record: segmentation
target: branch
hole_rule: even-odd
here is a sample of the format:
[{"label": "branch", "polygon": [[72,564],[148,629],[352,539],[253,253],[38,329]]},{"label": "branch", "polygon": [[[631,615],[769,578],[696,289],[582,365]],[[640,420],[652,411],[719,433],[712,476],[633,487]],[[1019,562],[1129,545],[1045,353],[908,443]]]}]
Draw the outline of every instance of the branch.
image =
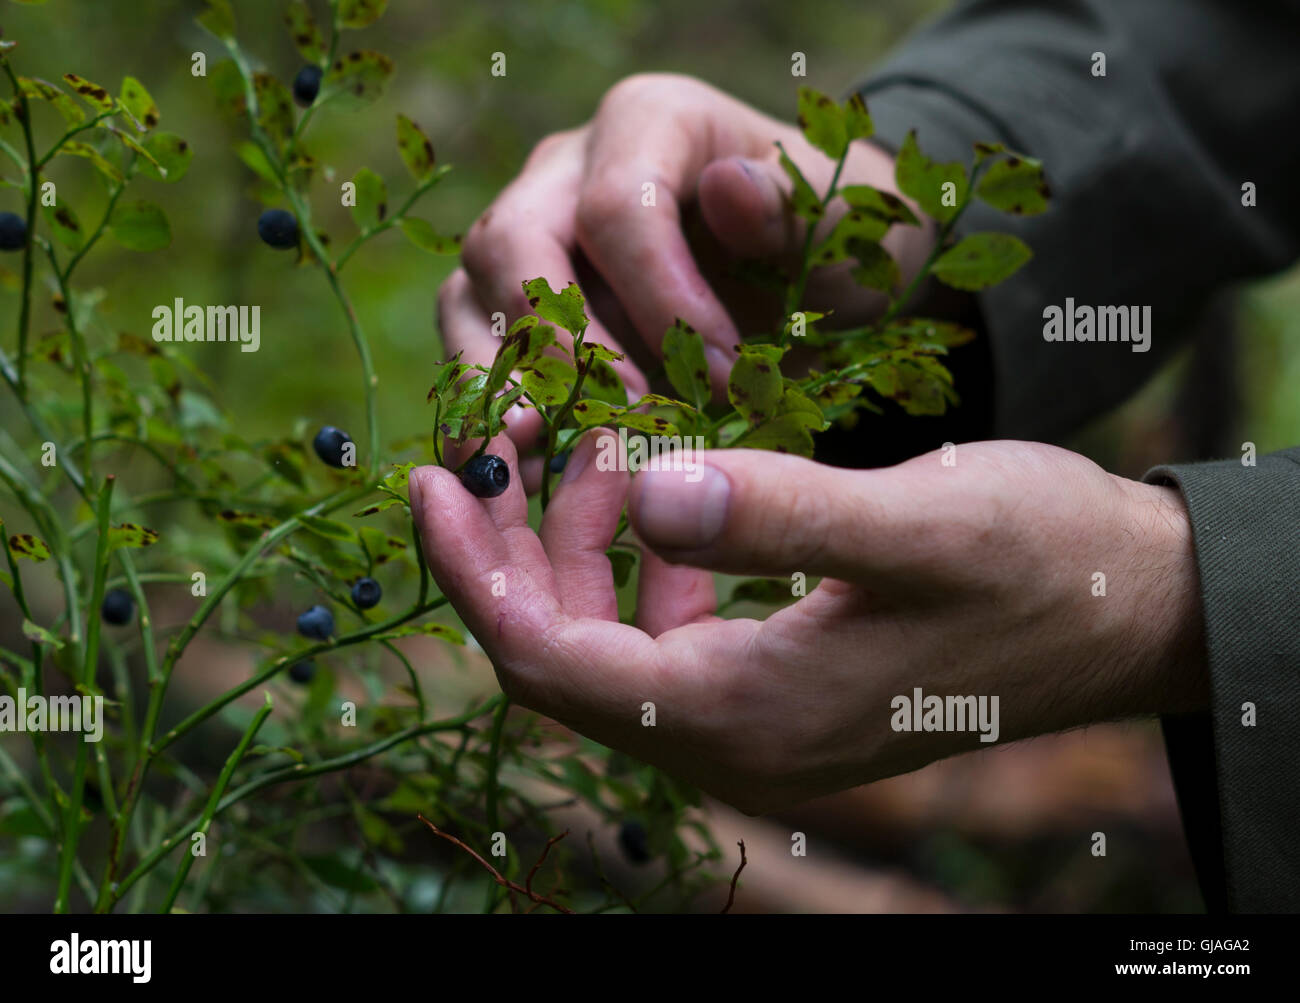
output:
[{"label": "branch", "polygon": [[741,839],[738,843],[741,856],[741,861],[731,880],[728,898],[726,903],[719,914],[724,914],[728,913],[734,902],[738,879],[741,873],[745,868],[747,861],[744,842]]},{"label": "branch", "polygon": [[[417,818],[435,834],[459,847],[468,854],[490,873],[496,883],[505,888],[512,894],[512,906],[514,893],[523,895],[537,905],[546,905],[564,914],[575,914],[573,910],[547,896],[520,885],[503,876],[500,872],[474,850],[458,838],[441,830],[433,823],[421,814],[417,814]],[[541,858],[530,873],[528,880],[530,886],[533,875],[553,844],[568,834],[567,830],[563,834],[548,841]]]}]

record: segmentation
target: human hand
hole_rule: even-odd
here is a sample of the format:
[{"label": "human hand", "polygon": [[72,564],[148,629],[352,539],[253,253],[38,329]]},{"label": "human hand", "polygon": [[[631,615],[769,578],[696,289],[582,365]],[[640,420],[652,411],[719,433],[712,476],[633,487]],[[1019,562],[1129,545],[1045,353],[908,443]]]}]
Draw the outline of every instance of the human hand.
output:
[{"label": "human hand", "polygon": [[[525,495],[517,477],[501,497],[482,503],[443,468],[421,467],[411,474],[411,499],[432,574],[491,658],[508,696],[603,743],[661,767],[751,814],[896,774],[980,745],[977,731],[894,731],[892,701],[919,688],[928,696],[999,696],[999,740],[1007,741],[1117,717],[1192,710],[1209,705],[1198,586],[1188,518],[1176,491],[1114,477],[1079,455],[1041,444],[1005,441],[961,445],[950,467],[938,451],[880,471],[845,471],[787,455],[741,450],[696,453],[699,472],[648,469],[631,478],[594,461],[598,431],[577,445],[537,534],[527,526]],[[712,573],[825,576],[807,596],[763,620],[717,618]],[[619,624],[610,564],[605,555],[626,499],[643,550],[636,626]],[[516,451],[503,436],[490,447],[514,466]],[[655,704],[655,727],[641,725],[646,702]],[[1106,575],[1106,595],[1094,595],[1094,573]]]},{"label": "human hand", "polygon": [[[504,313],[507,323],[530,311],[520,283],[541,275],[556,289],[578,280],[595,313],[586,336],[628,356],[617,368],[633,401],[648,389],[644,372],[659,354],[663,333],[679,316],[702,333],[715,389],[722,393],[746,319],[762,296],[713,272],[704,250],[687,242],[684,215],[696,209],[721,254],[747,258],[797,258],[804,236],[803,224],[788,208],[789,179],[781,168],[774,141],[780,141],[817,191],[828,189],[835,164],[806,141],[799,127],[776,120],[698,80],[664,73],[627,77],[607,93],[590,123],[541,140],[522,170],[465,235],[462,266],[449,277],[439,293],[439,322],[448,354],[463,350],[464,361],[490,365],[501,340],[492,334],[492,313]],[[836,310],[836,319],[847,324],[878,314],[886,303],[882,294],[864,289],[850,278],[851,262],[814,271],[805,297],[810,308]],[[897,195],[892,156],[861,140],[851,145],[840,183],[866,183]],[[882,241],[898,262],[905,280],[919,268],[933,240],[932,227],[896,227]],[[523,448],[534,442],[541,423],[536,411],[519,409],[509,417],[511,439]],[[538,459],[524,464],[524,481],[535,482],[541,473]],[[655,205],[643,205],[643,184],[655,184]],[[829,231],[845,207],[841,203],[819,226]]]}]

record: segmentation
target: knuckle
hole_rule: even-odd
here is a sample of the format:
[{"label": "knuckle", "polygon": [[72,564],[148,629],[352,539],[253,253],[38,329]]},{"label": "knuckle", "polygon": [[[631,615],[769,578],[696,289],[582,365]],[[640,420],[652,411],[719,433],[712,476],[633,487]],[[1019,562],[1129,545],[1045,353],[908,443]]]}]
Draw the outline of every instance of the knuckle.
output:
[{"label": "knuckle", "polygon": [[666,96],[671,96],[684,87],[699,87],[699,82],[687,75],[657,72],[643,72],[627,76],[612,86],[603,97],[597,111],[597,116],[623,113],[628,105],[639,104],[648,100],[660,106]]},{"label": "knuckle", "polygon": [[627,213],[631,204],[629,193],[608,178],[603,178],[585,185],[581,193],[576,211],[576,222],[579,233],[587,237],[597,236],[608,229]]}]

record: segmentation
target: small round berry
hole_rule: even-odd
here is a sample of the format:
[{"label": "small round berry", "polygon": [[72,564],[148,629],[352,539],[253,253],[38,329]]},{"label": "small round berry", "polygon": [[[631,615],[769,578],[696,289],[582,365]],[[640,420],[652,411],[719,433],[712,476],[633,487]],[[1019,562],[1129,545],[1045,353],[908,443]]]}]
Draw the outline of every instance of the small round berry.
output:
[{"label": "small round berry", "polygon": [[381,585],[371,577],[363,577],[353,584],[351,591],[351,596],[354,603],[358,608],[363,610],[372,608],[380,601],[382,594]]},{"label": "small round berry", "polygon": [[347,433],[333,426],[324,426],[318,432],[313,441],[313,447],[319,458],[328,465],[338,468],[344,467],[344,446],[353,441]]},{"label": "small round berry", "polygon": [[333,635],[335,627],[333,615],[325,606],[315,605],[300,615],[297,621],[297,628],[300,634],[308,638],[316,640],[327,640]]},{"label": "small round berry", "polygon": [[481,498],[492,498],[501,495],[508,487],[510,480],[509,467],[503,459],[493,454],[485,454],[473,458],[466,464],[461,473],[462,484],[474,495]]},{"label": "small round berry", "polygon": [[304,685],[310,682],[314,676],[316,669],[315,663],[311,660],[307,660],[296,663],[289,668],[289,677],[293,682]]},{"label": "small round berry", "polygon": [[0,251],[14,251],[24,248],[27,242],[27,228],[25,220],[16,214],[11,212],[0,213]]},{"label": "small round berry", "polygon": [[112,589],[105,595],[101,606],[101,615],[104,621],[112,625],[119,626],[129,623],[134,613],[134,601],[132,596],[128,591],[121,589]]},{"label": "small round berry", "polygon": [[547,467],[551,473],[562,473],[566,466],[571,452],[567,450],[553,455]]},{"label": "small round berry", "polygon": [[261,239],[270,246],[277,249],[288,249],[297,248],[299,241],[299,228],[297,220],[292,213],[281,209],[268,209],[260,215],[258,222],[258,232]]},{"label": "small round berry", "polygon": [[306,65],[301,68],[293,80],[292,89],[295,101],[302,107],[308,107],[314,102],[319,93],[323,72],[317,65]]},{"label": "small round berry", "polygon": [[648,834],[643,824],[636,820],[627,820],[621,826],[618,838],[620,847],[628,860],[634,864],[643,864],[649,861],[651,857],[648,846]]}]

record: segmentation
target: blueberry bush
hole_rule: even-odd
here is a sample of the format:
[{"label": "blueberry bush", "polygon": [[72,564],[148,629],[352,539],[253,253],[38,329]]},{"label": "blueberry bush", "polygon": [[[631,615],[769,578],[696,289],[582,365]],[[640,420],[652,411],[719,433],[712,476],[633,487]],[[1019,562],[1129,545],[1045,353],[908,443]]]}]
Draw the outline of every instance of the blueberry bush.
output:
[{"label": "blueberry bush", "polygon": [[[303,421],[280,440],[247,440],[214,400],[216,388],[176,341],[115,332],[102,291],[78,286],[78,265],[109,243],[139,255],[162,252],[173,240],[166,212],[148,198],[150,185],[183,183],[194,153],[187,139],[162,127],[163,115],[143,82],[127,75],[115,93],[72,72],[56,83],[20,74],[21,40],[0,39],[0,65],[11,94],[0,102],[0,152],[24,211],[0,213],[0,251],[18,257],[16,339],[0,351],[0,372],[22,424],[0,430],[5,565],[0,572],[24,645],[0,648],[2,692],[103,697],[107,722],[102,741],[29,729],[24,749],[0,736],[0,836],[24,841],[34,882],[56,911],[202,911],[293,908],[308,895],[315,908],[366,911],[544,909],[564,912],[673,907],[716,882],[722,852],[701,820],[698,794],[668,776],[513,708],[501,694],[467,702],[417,669],[410,641],[467,644],[431,580],[409,510],[405,480],[417,463],[449,463],[450,446],[480,443],[457,468],[467,489],[486,499],[504,490],[512,472],[486,449],[516,402],[543,413],[546,468],[556,475],[576,434],[601,425],[640,435],[700,436],[709,448],[777,449],[810,456],[815,432],[894,402],[912,414],[937,414],[958,400],[941,357],[973,336],[957,325],[905,312],[927,276],[968,291],[1005,280],[1030,256],[1027,247],[1006,234],[951,235],[973,197],[1011,212],[1041,212],[1047,195],[1039,163],[994,146],[976,146],[970,166],[929,161],[911,135],[897,155],[898,188],[939,224],[935,250],[906,288],[880,240],[891,226],[920,223],[902,199],[860,184],[814,191],[784,151],[794,211],[809,224],[800,265],[790,274],[751,269],[785,304],[783,324],[745,339],[731,372],[726,401],[711,399],[700,335],[680,320],[664,336],[664,392],[629,401],[611,364],[620,357],[586,337],[586,306],[576,285],[556,292],[541,278],[524,284],[534,312],[513,321],[490,367],[449,360],[432,365],[432,433],[382,438],[369,335],[349,296],[344,268],[370,240],[395,229],[423,253],[456,255],[460,241],[412,212],[448,172],[418,124],[399,114],[394,143],[411,178],[391,209],[386,179],[364,166],[343,182],[309,145],[315,116],[371,109],[395,70],[388,56],[352,43],[385,12],[386,0],[329,0],[319,23],[306,0],[284,3],[284,23],[302,64],[265,69],[240,42],[230,0],[207,0],[198,21],[224,53],[206,68],[214,112],[243,124],[236,154],[249,170],[262,211],[248,214],[249,247],[317,273],[352,341],[365,420],[359,434]],[[662,878],[631,897],[609,879],[593,841],[564,840],[547,813],[557,792],[609,822],[629,864],[660,863]],[[873,325],[836,331],[832,317],[800,309],[811,270],[850,261],[858,282],[887,294],[890,304]],[[253,673],[194,707],[177,698],[173,675],[194,663],[194,641],[211,636],[259,653]],[[839,104],[804,88],[797,107],[806,138],[842,167],[850,142],[872,135],[862,100]],[[49,178],[51,165],[79,161],[101,181],[104,205],[84,220]],[[313,222],[313,201],[336,198],[349,207],[355,233],[330,235]],[[637,546],[620,531],[609,552],[621,588],[635,565]],[[731,598],[776,602],[788,589],[780,583],[745,582]],[[793,345],[812,348],[818,364],[782,372]],[[44,296],[59,327],[38,333],[35,319]],[[280,595],[312,596],[288,616],[277,610]],[[177,627],[162,626],[155,609],[186,609]],[[838,199],[848,208],[833,228],[817,227]],[[321,840],[317,827],[330,821],[349,837]]]}]

